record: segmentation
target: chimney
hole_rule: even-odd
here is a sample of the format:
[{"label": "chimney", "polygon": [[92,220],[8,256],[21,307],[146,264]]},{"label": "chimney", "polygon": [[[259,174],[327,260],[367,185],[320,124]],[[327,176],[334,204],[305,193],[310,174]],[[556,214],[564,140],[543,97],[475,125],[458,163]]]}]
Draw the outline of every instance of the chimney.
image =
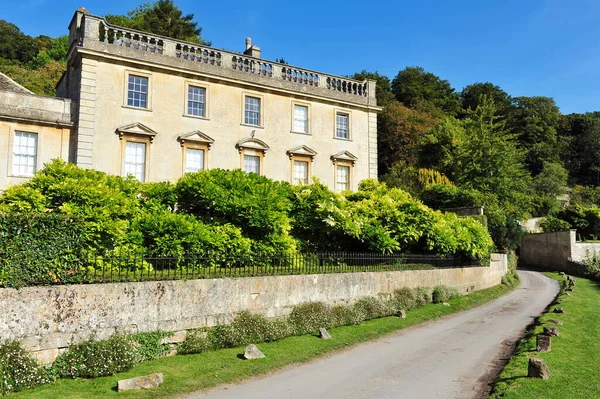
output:
[{"label": "chimney", "polygon": [[255,45],[252,45],[252,41],[250,37],[246,37],[246,49],[243,54],[251,56],[251,57],[260,58],[261,54],[261,51],[259,47]]}]

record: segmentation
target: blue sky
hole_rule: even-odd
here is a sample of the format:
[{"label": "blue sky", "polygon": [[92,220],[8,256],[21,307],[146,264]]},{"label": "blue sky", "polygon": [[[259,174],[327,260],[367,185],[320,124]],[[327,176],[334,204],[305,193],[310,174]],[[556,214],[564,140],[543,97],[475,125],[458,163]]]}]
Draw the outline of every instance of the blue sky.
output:
[{"label": "blue sky", "polygon": [[[332,74],[345,75],[363,70],[377,71],[392,78],[404,67],[418,65],[450,82],[457,92],[470,83],[490,81],[514,96],[529,96],[540,95],[553,97],[564,113],[600,110],[600,0],[530,0],[378,1],[360,2],[351,0],[333,2],[308,0],[293,2],[278,0],[224,1],[175,0],[185,13],[194,13],[203,29],[203,36],[217,47],[237,51],[243,51],[246,35],[263,50],[263,58],[272,59],[283,57],[291,64]],[[0,0],[0,17],[16,24],[28,35],[64,35],[73,13],[79,6],[84,6],[94,15],[123,14],[141,4],[141,0]]]}]

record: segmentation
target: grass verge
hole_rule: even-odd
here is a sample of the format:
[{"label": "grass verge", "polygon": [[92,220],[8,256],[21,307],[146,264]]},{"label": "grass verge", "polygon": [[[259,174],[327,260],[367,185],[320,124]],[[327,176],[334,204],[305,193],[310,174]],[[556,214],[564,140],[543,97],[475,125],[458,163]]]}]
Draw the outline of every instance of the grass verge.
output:
[{"label": "grass verge", "polygon": [[[597,308],[600,301],[600,286],[593,281],[577,277],[575,288],[571,295],[560,295],[556,304],[552,305],[549,313],[542,315],[534,327],[518,344],[514,355],[496,380],[491,398],[531,398],[542,397],[546,399],[585,398],[600,398],[600,376],[597,356],[600,352],[600,313]],[[548,322],[549,318],[563,321],[563,325],[558,325],[560,336],[552,338],[552,352],[542,353],[536,352],[536,335],[543,331],[543,326],[552,326],[557,325]],[[528,360],[531,356],[544,359],[550,370],[550,380],[545,380],[527,378]],[[564,307],[565,314],[551,313],[554,307]],[[565,279],[556,273],[545,274],[560,281]]]},{"label": "grass verge", "polygon": [[[330,329],[333,339],[323,340],[311,335],[289,337],[280,341],[257,345],[265,354],[267,358],[253,361],[244,361],[238,356],[243,353],[243,348],[225,349],[193,355],[181,355],[138,364],[130,371],[112,376],[95,379],[62,379],[53,384],[45,385],[35,389],[14,394],[10,397],[55,399],[72,398],[104,398],[117,397],[150,398],[162,398],[209,388],[225,383],[235,382],[254,376],[274,371],[294,363],[308,362],[319,356],[363,342],[381,337],[399,330],[441,317],[476,307],[510,292],[514,288],[504,285],[500,285],[448,300],[450,306],[432,304],[421,307],[409,312],[407,318],[388,317],[367,321],[360,325],[334,328]],[[159,372],[164,373],[165,383],[158,389],[143,391],[115,392],[117,380]]]}]

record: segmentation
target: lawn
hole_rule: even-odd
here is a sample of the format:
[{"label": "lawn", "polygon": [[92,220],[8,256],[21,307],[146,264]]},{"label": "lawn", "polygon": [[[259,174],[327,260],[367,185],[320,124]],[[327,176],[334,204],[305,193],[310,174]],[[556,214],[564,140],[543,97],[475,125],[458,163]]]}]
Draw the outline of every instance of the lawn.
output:
[{"label": "lawn", "polygon": [[[343,349],[361,342],[371,340],[420,323],[472,308],[490,301],[509,292],[513,288],[503,285],[498,286],[449,300],[450,306],[430,304],[409,312],[407,318],[388,317],[365,322],[361,325],[334,328],[330,330],[333,340],[323,340],[311,335],[290,337],[276,342],[259,344],[258,346],[265,354],[267,358],[251,361],[242,360],[240,356],[243,352],[243,348],[226,349],[193,355],[179,355],[139,364],[131,371],[113,376],[91,380],[81,379],[70,380],[64,379],[53,384],[42,386],[36,389],[13,394],[17,398],[61,399],[66,398],[108,398],[112,397],[161,398],[213,387],[219,384],[239,381],[257,375],[274,371],[290,364],[306,362],[324,354]],[[114,389],[118,380],[158,372],[164,373],[165,382],[159,389],[117,393]]]},{"label": "lawn", "polygon": [[[495,391],[491,398],[542,398],[547,399],[600,398],[600,367],[597,359],[600,354],[600,313],[598,309],[600,302],[600,286],[591,280],[576,278],[576,286],[570,296],[564,295],[560,296],[557,304],[551,307],[564,307],[565,314],[547,313],[542,316],[538,325],[519,344],[515,355],[502,372],[495,383]],[[552,351],[547,353],[536,353],[536,340],[535,335],[542,331],[544,326],[555,325],[547,322],[551,319],[563,320],[564,325],[558,325],[560,336],[552,338]],[[543,358],[550,370],[550,379],[546,380],[526,378],[529,357]],[[547,276],[560,280],[564,279],[555,273],[548,273]]]}]

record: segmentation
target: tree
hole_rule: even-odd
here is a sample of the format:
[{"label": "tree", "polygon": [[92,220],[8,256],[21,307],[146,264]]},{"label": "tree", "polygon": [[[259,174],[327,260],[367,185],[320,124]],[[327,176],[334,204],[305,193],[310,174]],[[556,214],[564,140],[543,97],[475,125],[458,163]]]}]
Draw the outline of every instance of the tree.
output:
[{"label": "tree", "polygon": [[421,136],[436,125],[438,119],[429,114],[411,109],[394,100],[387,105],[379,116],[378,121],[378,148],[379,170],[380,174],[385,174],[391,169],[393,164],[400,162],[405,166],[412,166],[416,165],[418,158],[418,145]]},{"label": "tree", "polygon": [[526,152],[526,164],[529,171],[535,176],[542,171],[544,162],[560,162],[557,135],[558,120],[560,115],[560,110],[551,97],[537,97],[518,97],[513,99],[512,108],[507,119],[508,128],[517,135],[521,146]]},{"label": "tree", "polygon": [[9,60],[16,60],[20,62],[28,62],[36,56],[38,52],[38,44],[35,39],[21,32],[21,30],[15,25],[4,20],[0,20],[0,57]]},{"label": "tree", "polygon": [[390,80],[387,76],[378,74],[380,72],[369,72],[363,69],[363,71],[356,73],[350,77],[353,79],[362,81],[367,80],[376,80],[376,94],[377,104],[383,107],[387,105],[394,100],[394,95],[391,90],[391,84]]},{"label": "tree", "polygon": [[401,102],[407,107],[414,108],[423,100],[429,102],[434,106],[451,115],[456,115],[460,109],[461,103],[455,91],[447,80],[443,80],[432,73],[426,71],[421,67],[408,67],[399,72],[392,82],[392,90],[397,100]]},{"label": "tree", "polygon": [[194,14],[189,14],[183,15],[183,12],[174,4],[173,0],[157,0],[151,5],[148,3],[144,3],[135,9],[128,12],[127,16],[119,15],[106,15],[106,19],[109,23],[122,26],[144,31],[167,37],[194,42],[200,44],[210,45],[210,43],[205,41],[201,36],[202,27],[198,27],[198,22],[193,22]]},{"label": "tree", "polygon": [[585,114],[572,114],[564,116],[562,119],[560,134],[568,146],[563,153],[563,158],[569,172],[571,183],[586,185],[600,185],[600,118],[597,113],[589,113]]},{"label": "tree", "polygon": [[484,95],[493,100],[499,114],[504,115],[508,112],[511,102],[511,97],[503,90],[499,87],[489,82],[482,83],[478,82],[473,84],[472,84],[465,87],[460,94],[460,99],[462,103],[462,108],[465,110],[475,110],[480,105],[479,101],[482,95]]}]

